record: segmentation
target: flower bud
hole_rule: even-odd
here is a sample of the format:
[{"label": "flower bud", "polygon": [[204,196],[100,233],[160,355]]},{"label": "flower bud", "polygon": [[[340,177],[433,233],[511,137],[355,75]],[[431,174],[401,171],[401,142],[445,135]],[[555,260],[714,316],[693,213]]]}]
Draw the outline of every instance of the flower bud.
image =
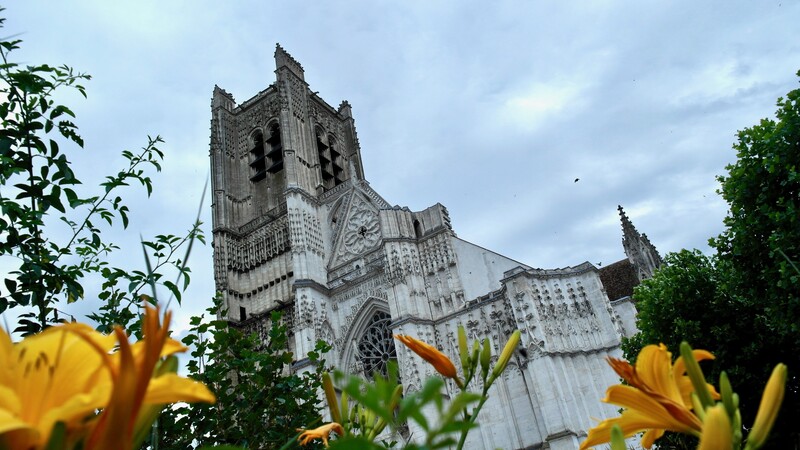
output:
[{"label": "flower bud", "polygon": [[496,363],[493,369],[490,379],[492,381],[498,377],[503,371],[507,365],[514,351],[520,342],[521,334],[520,330],[515,330],[507,342]]},{"label": "flower bud", "polygon": [[491,351],[489,339],[485,338],[483,341],[483,348],[481,352],[480,359],[481,368],[482,374],[482,380],[485,381],[488,374],[491,356]]},{"label": "flower bud", "polygon": [[332,421],[338,423],[342,423],[340,410],[335,391],[330,375],[327,371],[322,374],[322,382],[323,388],[328,404],[331,415]]},{"label": "flower bud", "polygon": [[721,397],[724,404],[729,417],[733,417],[735,414],[736,408],[734,404],[733,391],[729,380],[727,375],[725,371],[722,371],[720,375],[720,385]]},{"label": "flower bud", "polygon": [[611,450],[627,450],[627,449],[621,427],[616,423],[612,428],[610,434],[610,438]]},{"label": "flower bud", "polygon": [[685,341],[680,344],[680,351],[687,374],[689,377],[703,409],[707,408],[713,405],[714,403],[709,392],[705,378],[700,368],[698,363],[693,354],[690,345]]},{"label": "flower bud", "polygon": [[469,356],[469,352],[466,333],[464,328],[461,324],[458,327],[458,338],[459,354],[461,362],[463,373],[466,377],[470,366]]},{"label": "flower bud", "polygon": [[777,416],[779,410],[784,396],[786,379],[787,379],[787,368],[785,364],[779,363],[773,370],[772,374],[766,385],[756,417],[752,428],[747,440],[746,450],[754,450],[760,448],[765,443]]},{"label": "flower bud", "polygon": [[731,449],[733,444],[731,424],[725,408],[723,404],[718,404],[707,409],[706,417],[703,423],[703,429],[697,449],[702,450]]}]

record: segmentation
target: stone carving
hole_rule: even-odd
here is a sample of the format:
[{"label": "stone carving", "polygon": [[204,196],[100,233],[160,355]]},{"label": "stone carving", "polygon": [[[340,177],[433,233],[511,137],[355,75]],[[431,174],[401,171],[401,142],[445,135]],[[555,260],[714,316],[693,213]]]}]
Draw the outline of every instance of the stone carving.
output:
[{"label": "stone carving", "polygon": [[308,103],[309,107],[309,115],[313,123],[320,124],[327,132],[331,132],[335,134],[341,135],[341,130],[340,121],[324,107],[319,105],[313,98],[310,98]]},{"label": "stone carving", "polygon": [[[377,211],[362,198],[357,192],[353,192],[345,218],[337,218],[340,230],[333,256],[331,265],[335,267],[355,257],[359,257],[376,248],[381,239],[380,228]],[[341,206],[337,210],[342,211]]]},{"label": "stone carving", "polygon": [[345,301],[350,300],[357,297],[365,299],[371,297],[378,298],[384,300],[388,300],[388,296],[383,288],[386,282],[385,276],[376,276],[376,277],[368,279],[344,291],[334,294],[331,298],[333,302],[334,306]]},{"label": "stone carving", "polygon": [[[233,326],[240,329],[245,334],[255,333],[258,337],[261,345],[268,345],[270,341],[269,332],[272,326],[272,322],[271,313],[265,313],[254,315],[242,322],[228,322]],[[292,304],[287,304],[275,310],[280,313],[280,323],[287,327],[287,335],[294,336],[294,317]]]},{"label": "stone carving", "polygon": [[306,99],[305,90],[307,89],[304,84],[296,77],[291,75],[287,77],[287,82],[289,86],[290,93],[291,109],[296,118],[301,121],[305,121],[306,113]]},{"label": "stone carving", "polygon": [[344,247],[350,254],[357,255],[371,249],[376,245],[380,238],[378,218],[374,211],[367,209],[361,209],[350,215],[345,225],[344,236]]},{"label": "stone carving", "polygon": [[287,215],[282,217],[261,228],[240,238],[231,236],[226,241],[226,249],[228,268],[239,271],[246,271],[266,262],[288,250],[290,246],[287,219]]},{"label": "stone carving", "polygon": [[422,267],[425,269],[426,273],[432,274],[439,270],[443,270],[451,265],[455,264],[453,253],[449,237],[445,234],[440,233],[420,243],[420,255]]},{"label": "stone carving", "polygon": [[307,211],[296,208],[290,208],[288,211],[289,230],[291,238],[293,253],[299,253],[305,251],[309,251],[324,256],[324,250],[321,227],[319,219],[314,215]]},{"label": "stone carving", "polygon": [[269,121],[277,117],[280,112],[280,104],[277,96],[265,97],[256,101],[242,112],[237,118],[240,124],[239,129],[238,142],[240,143],[239,148],[239,157],[246,157],[250,150],[249,139],[251,131],[256,128],[264,128]]}]

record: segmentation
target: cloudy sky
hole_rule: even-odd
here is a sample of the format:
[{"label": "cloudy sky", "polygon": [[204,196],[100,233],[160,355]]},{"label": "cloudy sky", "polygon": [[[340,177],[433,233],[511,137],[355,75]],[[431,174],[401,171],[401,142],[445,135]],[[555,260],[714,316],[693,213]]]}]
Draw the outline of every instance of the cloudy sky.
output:
[{"label": "cloudy sky", "polygon": [[[164,171],[154,176],[155,193],[149,200],[134,188],[128,196],[134,214],[128,232],[109,235],[124,249],[112,261],[124,267],[141,268],[138,234],[183,233],[194,219],[208,170],[210,97],[216,83],[242,102],[274,82],[274,47],[278,42],[303,65],[310,88],[336,107],[345,98],[353,105],[367,179],[389,202],[419,210],[439,201],[447,207],[457,236],[536,267],[563,267],[587,261],[605,265],[623,258],[617,204],[623,205],[639,231],[646,233],[662,254],[686,247],[708,251],[707,240],[721,231],[726,207],[717,194],[715,178],[736,155],[731,148],[737,131],[773,114],[776,98],[798,87],[800,55],[800,3],[788,1],[574,1],[297,1],[213,1],[65,2],[29,0],[6,5],[4,36],[16,35],[25,42],[12,58],[19,63],[67,64],[92,75],[87,100],[77,95],[61,97],[76,113],[87,148],[75,156],[76,171],[87,184],[121,168],[120,150],[143,147],[149,134],[166,139]],[[210,247],[192,253],[193,283],[184,300],[178,328],[185,326],[187,316],[208,306],[214,291]],[[202,216],[210,237],[210,209],[206,203]],[[75,305],[64,308],[79,316],[83,309]]]}]

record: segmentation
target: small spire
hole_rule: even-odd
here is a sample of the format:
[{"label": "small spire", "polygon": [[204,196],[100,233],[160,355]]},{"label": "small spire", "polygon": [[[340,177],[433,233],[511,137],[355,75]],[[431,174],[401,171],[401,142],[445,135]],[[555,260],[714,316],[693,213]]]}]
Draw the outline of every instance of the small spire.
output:
[{"label": "small spire", "polygon": [[626,214],[622,206],[618,204],[618,209],[620,216],[623,232],[623,241],[639,236],[638,232]]},{"label": "small spire", "polygon": [[629,260],[635,267],[639,280],[652,277],[653,273],[662,263],[661,257],[655,247],[644,234],[640,234],[629,219],[621,205],[618,208],[622,225],[623,232],[622,241],[624,251]]},{"label": "small spire", "polygon": [[338,111],[342,116],[347,117],[352,117],[352,108],[350,104],[347,100],[343,100],[340,104],[338,108]]},{"label": "small spire", "polygon": [[212,97],[212,109],[217,109],[215,108],[221,107],[230,111],[234,109],[235,105],[235,100],[233,96],[229,93],[215,84]]},{"label": "small spire", "polygon": [[304,79],[304,71],[300,63],[295,59],[278,43],[276,43],[276,49],[274,55],[277,70],[283,67],[289,68],[293,73],[302,79]]}]

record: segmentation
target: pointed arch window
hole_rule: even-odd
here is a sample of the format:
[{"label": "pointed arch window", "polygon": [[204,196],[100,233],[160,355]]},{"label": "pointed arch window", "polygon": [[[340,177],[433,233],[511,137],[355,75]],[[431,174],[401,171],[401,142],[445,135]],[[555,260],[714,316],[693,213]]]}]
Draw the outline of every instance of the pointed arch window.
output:
[{"label": "pointed arch window", "polygon": [[266,142],[267,144],[267,151],[266,156],[268,161],[267,171],[270,173],[275,174],[283,169],[283,157],[281,136],[279,124],[274,123],[269,126],[269,136]]},{"label": "pointed arch window", "polygon": [[388,362],[391,360],[398,360],[390,327],[391,317],[386,313],[382,311],[377,311],[371,319],[364,332],[358,342],[358,350],[357,357],[363,368],[365,376],[370,377],[376,372],[384,376],[388,376]]},{"label": "pointed arch window", "polygon": [[251,159],[250,165],[252,173],[250,180],[254,182],[262,180],[266,177],[266,158],[264,144],[264,138],[263,133],[259,130],[252,134],[251,142],[252,140],[252,145],[250,149]]},{"label": "pointed arch window", "polygon": [[280,127],[276,122],[269,126],[266,140],[261,130],[256,130],[252,135],[251,139],[252,145],[250,151],[251,156],[250,160],[251,174],[250,181],[257,182],[265,179],[268,173],[274,174],[283,169],[283,161],[282,146],[280,132]]},{"label": "pointed arch window", "polygon": [[320,170],[322,178],[322,182],[324,190],[328,190],[344,182],[345,180],[344,162],[340,147],[332,134],[325,135],[323,129],[317,129],[316,136],[316,142],[320,165]]}]

